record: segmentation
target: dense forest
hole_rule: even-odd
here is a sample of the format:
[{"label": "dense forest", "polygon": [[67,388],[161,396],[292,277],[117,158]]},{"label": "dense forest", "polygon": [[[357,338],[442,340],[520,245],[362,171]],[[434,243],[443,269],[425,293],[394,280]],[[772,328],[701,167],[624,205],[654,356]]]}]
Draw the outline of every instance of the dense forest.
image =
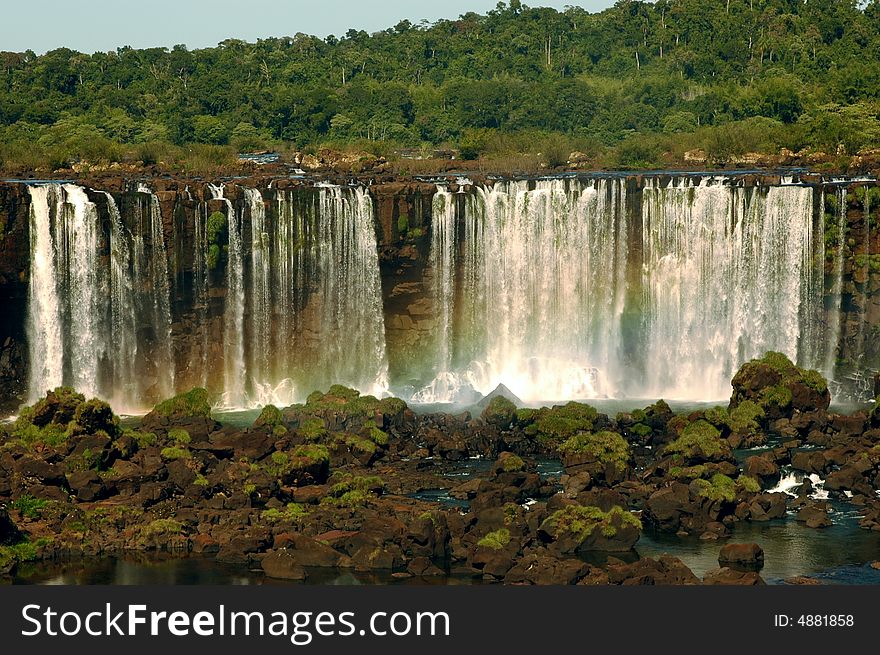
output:
[{"label": "dense forest", "polygon": [[261,148],[310,151],[320,147],[363,148],[382,155],[400,148],[455,148],[466,158],[510,156],[541,152],[550,165],[562,163],[572,149],[582,151],[604,166],[657,165],[665,155],[699,147],[717,159],[747,152],[809,149],[844,156],[880,146],[880,0],[660,0],[656,3],[624,0],[594,15],[581,8],[531,8],[512,0],[485,14],[468,13],[456,19],[417,24],[405,21],[373,35],[353,28],[340,37],[320,38],[303,34],[251,43],[230,39],[213,48],[190,50],[181,46],[84,54],[61,48],[44,54],[0,52],[0,164],[10,168],[49,164],[58,168],[76,160],[153,162],[185,152],[209,159]]}]

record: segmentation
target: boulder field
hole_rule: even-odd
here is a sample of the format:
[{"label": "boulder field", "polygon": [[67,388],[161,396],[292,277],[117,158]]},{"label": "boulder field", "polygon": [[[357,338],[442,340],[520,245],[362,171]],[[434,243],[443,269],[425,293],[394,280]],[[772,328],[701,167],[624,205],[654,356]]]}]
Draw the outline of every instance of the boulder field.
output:
[{"label": "boulder field", "polygon": [[[262,570],[270,578],[302,582],[323,568],[386,572],[396,578],[451,576],[512,584],[758,584],[765,555],[759,544],[736,543],[737,524],[744,521],[765,522],[790,514],[816,530],[830,524],[826,501],[814,499],[809,478],[791,494],[773,492],[783,468],[823,477],[826,491],[862,510],[861,527],[880,531],[880,407],[846,416],[830,412],[828,387],[818,372],[801,370],[778,352],[744,364],[735,377],[729,406],[676,415],[664,401],[612,417],[577,401],[545,408],[520,408],[502,394],[482,404],[478,414],[418,414],[397,398],[378,399],[338,385],[310,395],[305,403],[284,408],[266,406],[250,428],[233,428],[212,418],[209,392],[198,388],[161,402],[134,427],[125,427],[107,404],[67,388],[55,389],[0,429],[0,575],[13,575],[22,563],[160,551],[210,558]],[[675,556],[638,557],[637,542],[644,530],[719,541],[719,567],[699,578]],[[558,461],[561,475],[542,474],[539,462]],[[734,451],[761,446],[760,454],[737,458]],[[485,462],[462,476],[465,462]],[[446,500],[429,500],[425,491],[437,491]]]}]

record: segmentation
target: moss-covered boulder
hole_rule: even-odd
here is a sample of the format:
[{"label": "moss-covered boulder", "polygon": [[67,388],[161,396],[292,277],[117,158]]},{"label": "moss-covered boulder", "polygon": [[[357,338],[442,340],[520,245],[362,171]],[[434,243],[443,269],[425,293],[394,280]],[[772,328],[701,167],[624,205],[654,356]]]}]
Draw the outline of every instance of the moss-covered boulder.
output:
[{"label": "moss-covered boulder", "polygon": [[144,417],[141,428],[143,431],[159,434],[165,433],[174,427],[181,427],[188,431],[194,443],[207,439],[208,435],[220,428],[220,424],[211,417],[212,398],[209,392],[203,388],[194,388],[186,392],[178,394],[157,404],[152,411]]},{"label": "moss-covered boulder", "polygon": [[731,452],[728,444],[721,436],[721,431],[703,418],[686,424],[679,436],[666,445],[662,451],[661,455],[671,457],[678,466],[693,466],[706,463],[723,461],[731,458]]},{"label": "moss-covered boulder", "polygon": [[205,417],[210,418],[211,410],[210,394],[205,388],[194,388],[189,391],[178,394],[157,404],[148,416],[154,415],[171,419],[186,417]]},{"label": "moss-covered boulder", "polygon": [[576,475],[584,471],[590,474],[592,480],[603,482],[609,486],[619,483],[626,478],[632,456],[629,445],[620,434],[609,431],[602,431],[595,433],[582,432],[571,437],[560,445],[559,450],[562,455],[562,462],[568,475]]},{"label": "moss-covered boulder", "polygon": [[281,484],[288,486],[305,486],[315,484],[322,484],[327,481],[329,474],[330,455],[329,451],[325,446],[317,444],[305,444],[294,447],[291,451],[278,451],[274,452],[262,462],[262,468],[271,476],[279,480]]},{"label": "moss-covered boulder", "polygon": [[280,409],[273,405],[266,405],[263,409],[253,425],[254,428],[264,428],[269,430],[276,436],[280,437],[286,435],[288,431],[284,423],[283,415]]},{"label": "moss-covered boulder", "polygon": [[98,399],[85,400],[85,396],[65,387],[59,387],[31,406],[22,409],[18,418],[8,430],[9,438],[29,446],[39,445],[58,446],[74,437],[86,435],[99,435],[109,440],[121,434],[119,418],[115,415],[108,404]]},{"label": "moss-covered boulder", "polygon": [[[402,425],[408,412],[407,405],[403,400],[391,397],[380,399],[370,395],[361,395],[357,390],[334,384],[327,392],[316,391],[309,395],[305,404],[293,405],[282,410],[284,423],[299,432],[299,430],[358,433],[367,424],[384,431]],[[316,420],[320,421],[321,428]]]},{"label": "moss-covered boulder", "polygon": [[572,504],[556,511],[543,521],[538,530],[539,537],[550,545],[547,547],[558,555],[589,551],[620,552],[631,550],[640,537],[641,523],[636,516],[619,506],[613,506],[607,512],[599,507]]},{"label": "moss-covered boulder", "polygon": [[752,401],[762,409],[767,419],[771,421],[783,417],[791,417],[795,411],[806,412],[818,410],[827,410],[831,399],[826,380],[820,373],[814,370],[805,370],[792,363],[784,354],[776,352],[768,352],[764,357],[749,361],[741,367],[732,380],[733,391],[728,409],[733,411],[746,401]]},{"label": "moss-covered boulder", "polygon": [[521,409],[517,411],[517,423],[523,430],[525,434],[536,439],[542,447],[552,451],[568,439],[581,432],[591,432],[605,428],[609,425],[608,417],[599,413],[596,409],[587,404],[572,401],[565,404],[537,409]]},{"label": "moss-covered boulder", "polygon": [[482,412],[481,417],[485,422],[499,429],[504,430],[508,429],[513,422],[516,416],[517,407],[512,401],[498,394],[492,398]]}]

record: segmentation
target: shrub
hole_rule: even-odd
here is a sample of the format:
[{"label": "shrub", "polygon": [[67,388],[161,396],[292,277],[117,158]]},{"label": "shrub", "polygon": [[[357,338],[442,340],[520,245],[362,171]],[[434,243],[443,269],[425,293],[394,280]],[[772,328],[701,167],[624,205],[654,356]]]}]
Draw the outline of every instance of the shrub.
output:
[{"label": "shrub", "polygon": [[545,527],[552,525],[556,534],[568,532],[583,540],[590,536],[596,529],[600,529],[605,537],[614,537],[617,533],[617,527],[615,523],[622,525],[629,525],[641,530],[641,522],[636,516],[619,506],[614,506],[607,512],[596,506],[569,505],[551,514],[545,522]]},{"label": "shrub", "polygon": [[47,501],[43,499],[38,499],[29,494],[25,494],[20,497],[11,503],[11,507],[19,511],[25,517],[31,519],[35,519],[39,518],[41,510],[46,506]]},{"label": "shrub", "polygon": [[694,481],[698,489],[698,495],[714,501],[720,501],[733,502],[736,496],[736,484],[733,479],[725,475],[719,473],[712,476],[710,480],[699,479]]},{"label": "shrub", "polygon": [[301,424],[297,430],[302,437],[311,441],[318,441],[327,434],[323,420],[319,418],[311,418],[313,419],[308,419]]},{"label": "shrub", "polygon": [[162,449],[160,454],[163,459],[167,461],[171,461],[188,458],[190,455],[189,449],[174,446],[172,447],[167,447]]},{"label": "shrub", "polygon": [[168,433],[168,437],[175,442],[176,446],[185,446],[191,443],[191,439],[190,434],[185,429],[179,428],[173,428]]},{"label": "shrub", "polygon": [[667,445],[665,450],[666,454],[680,454],[687,458],[695,457],[700,453],[708,459],[722,454],[723,448],[720,438],[720,432],[707,421],[700,419],[687,425],[679,437]]},{"label": "shrub", "polygon": [[501,550],[509,544],[511,540],[511,534],[505,527],[498,530],[487,534],[477,542],[477,546],[489,548],[493,550]]}]

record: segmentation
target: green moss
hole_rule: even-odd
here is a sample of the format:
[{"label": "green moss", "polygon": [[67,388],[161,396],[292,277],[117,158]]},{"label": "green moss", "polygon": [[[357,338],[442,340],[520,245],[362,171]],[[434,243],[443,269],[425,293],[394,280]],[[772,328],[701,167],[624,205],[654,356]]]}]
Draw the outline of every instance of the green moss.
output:
[{"label": "green moss", "polygon": [[706,421],[717,427],[728,424],[729,416],[727,409],[725,407],[717,406],[704,411],[704,417]]},{"label": "green moss", "polygon": [[560,451],[567,454],[584,454],[591,455],[603,465],[612,464],[621,470],[626,468],[630,460],[631,455],[629,445],[622,436],[614,432],[604,431],[593,434],[589,433],[579,433],[568,439],[559,447]]},{"label": "green moss", "polygon": [[[315,444],[297,445],[292,452],[292,457],[304,460],[309,464],[320,462],[329,462],[330,457],[328,449],[324,446]],[[283,453],[273,453],[273,457],[276,455],[283,455]]]},{"label": "green moss", "polygon": [[781,375],[786,376],[796,368],[792,361],[783,353],[773,351],[769,351],[761,358],[756,361],[760,362],[768,366]]},{"label": "green moss", "polygon": [[572,401],[564,405],[550,408],[542,408],[532,415],[532,423],[524,430],[527,435],[534,436],[540,441],[549,446],[557,445],[562,442],[580,432],[588,432],[592,431],[594,423],[598,416],[598,412],[589,405]]},{"label": "green moss", "polygon": [[765,417],[765,413],[762,407],[756,403],[750,400],[745,400],[730,412],[729,417],[728,424],[732,432],[739,434],[752,434],[760,429],[760,423]]},{"label": "green moss", "polygon": [[506,472],[512,472],[523,471],[525,468],[525,462],[518,456],[511,453],[502,460],[502,469]]},{"label": "green moss", "polygon": [[49,540],[43,540],[36,543],[28,541],[24,541],[17,544],[6,546],[0,546],[0,569],[7,569],[15,563],[20,563],[32,561],[37,558],[38,546],[47,544]]},{"label": "green moss", "polygon": [[369,439],[366,439],[356,435],[342,434],[337,438],[343,443],[352,450],[361,453],[371,455],[377,452],[378,448],[375,442]]},{"label": "green moss", "polygon": [[686,426],[679,437],[667,445],[665,450],[666,454],[680,454],[688,458],[693,457],[700,453],[709,458],[722,454],[723,449],[719,431],[707,421],[700,419]]},{"label": "green moss", "polygon": [[761,491],[761,486],[758,480],[752,477],[742,474],[737,479],[736,484],[745,491],[751,493],[757,493]]},{"label": "green moss", "polygon": [[502,550],[511,542],[511,535],[508,529],[504,528],[503,528],[487,534],[477,542],[478,546],[492,549],[493,550]]},{"label": "green moss", "polygon": [[[85,401],[85,397],[68,387],[58,387],[39,400],[33,405],[22,408],[19,416],[9,429],[10,438],[28,447],[43,445],[57,447],[71,437],[76,435],[105,433],[114,438],[118,433],[118,419],[106,403],[96,399]],[[36,418],[38,424],[33,423]]]},{"label": "green moss", "polygon": [[323,420],[319,418],[313,418],[305,420],[297,429],[297,432],[304,438],[310,441],[318,441],[327,435],[327,431]]},{"label": "green moss", "polygon": [[180,447],[174,446],[172,447],[167,447],[162,449],[160,453],[162,458],[167,461],[172,461],[180,459],[185,459],[190,457],[190,453],[188,449]]},{"label": "green moss", "polygon": [[676,479],[685,480],[691,480],[704,477],[708,473],[708,468],[702,464],[688,467],[673,467],[669,469],[669,476]]},{"label": "green moss", "polygon": [[144,432],[137,430],[125,430],[123,435],[132,438],[137,444],[139,448],[146,448],[155,445],[157,441],[157,437],[154,433],[148,432]]},{"label": "green moss", "polygon": [[90,449],[86,448],[83,452],[78,455],[73,455],[68,457],[65,463],[66,467],[69,472],[93,470],[97,470],[101,468],[102,461],[102,455],[100,452],[94,453]]},{"label": "green moss", "polygon": [[29,494],[25,494],[20,497],[11,503],[11,507],[17,510],[25,517],[31,519],[38,519],[42,510],[46,507],[47,501],[43,499],[38,499]]},{"label": "green moss", "polygon": [[378,446],[386,446],[389,442],[389,438],[388,434],[377,427],[374,421],[371,420],[364,423],[364,427],[368,430],[370,440]]},{"label": "green moss", "polygon": [[203,388],[195,388],[187,392],[179,394],[156,405],[153,411],[159,415],[168,417],[175,416],[179,416],[196,417],[200,416],[210,418],[211,409],[209,392]]},{"label": "green moss", "polygon": [[283,415],[280,409],[273,405],[267,405],[262,410],[259,416],[254,423],[254,427],[267,426],[274,428],[277,427],[284,427]]},{"label": "green moss", "polygon": [[191,439],[190,434],[185,429],[179,428],[173,428],[168,433],[168,437],[178,446],[185,446],[191,443]]},{"label": "green moss", "polygon": [[228,224],[227,216],[223,213],[219,211],[214,211],[208,218],[206,224],[206,237],[209,244],[219,244],[224,238]]},{"label": "green moss", "polygon": [[183,531],[183,525],[174,519],[166,518],[164,519],[158,519],[154,520],[142,528],[141,535],[144,537],[169,536],[180,535]]},{"label": "green moss", "polygon": [[270,523],[295,523],[301,520],[308,514],[308,510],[303,505],[296,503],[289,503],[284,509],[272,508],[263,511],[261,515],[264,520]]},{"label": "green moss", "polygon": [[321,499],[321,504],[339,507],[346,507],[350,508],[364,505],[384,490],[384,482],[379,476],[356,476],[349,474],[335,474],[327,497]]},{"label": "green moss", "polygon": [[493,397],[485,408],[482,413],[482,418],[490,424],[499,427],[503,429],[509,427],[516,416],[517,409],[515,404],[507,398],[499,395]]},{"label": "green moss", "polygon": [[380,400],[378,404],[378,411],[385,416],[396,416],[404,412],[407,408],[407,404],[401,399],[394,397],[388,397]]},{"label": "green moss", "polygon": [[202,487],[208,487],[209,483],[208,479],[202,474],[197,474],[196,478],[193,483],[194,485]]},{"label": "green moss", "polygon": [[398,217],[397,223],[398,233],[402,235],[405,235],[409,229],[409,217],[407,213],[401,212]]},{"label": "green moss", "polygon": [[629,432],[634,435],[641,439],[645,439],[653,433],[651,427],[643,423],[638,423],[629,428]]},{"label": "green moss", "polygon": [[209,245],[206,257],[206,264],[208,268],[213,270],[218,268],[221,258],[222,252],[223,252],[220,246],[216,244]]},{"label": "green moss", "polygon": [[781,384],[764,389],[761,396],[761,401],[764,406],[775,406],[781,409],[787,408],[792,403],[792,392],[785,386]]},{"label": "green moss", "polygon": [[827,382],[822,374],[815,370],[810,369],[802,371],[802,380],[806,386],[807,386],[818,393],[823,394],[828,390]]},{"label": "green moss", "polygon": [[557,535],[561,533],[570,533],[583,540],[590,536],[596,529],[600,529],[605,537],[611,538],[617,534],[618,525],[623,526],[631,526],[640,530],[642,526],[640,521],[636,516],[619,506],[613,506],[607,513],[597,506],[568,505],[550,515],[541,528],[548,531],[553,530]]},{"label": "green moss", "polygon": [[695,483],[698,487],[698,495],[716,501],[720,501],[733,502],[736,496],[736,482],[731,478],[723,474],[717,473],[709,480],[696,480]]},{"label": "green moss", "polygon": [[102,431],[114,438],[119,432],[119,419],[113,412],[111,408],[106,402],[96,399],[92,399],[78,405],[74,415],[74,421],[83,434],[95,434]]}]

